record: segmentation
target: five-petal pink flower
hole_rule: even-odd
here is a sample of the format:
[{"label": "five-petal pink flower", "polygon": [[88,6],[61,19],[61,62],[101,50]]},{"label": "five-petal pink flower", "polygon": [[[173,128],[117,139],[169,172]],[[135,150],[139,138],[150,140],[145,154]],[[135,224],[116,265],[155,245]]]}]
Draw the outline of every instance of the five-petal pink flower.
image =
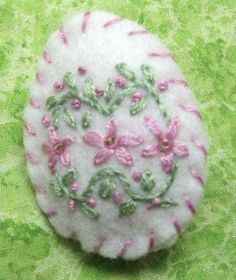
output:
[{"label": "five-petal pink flower", "polygon": [[59,160],[63,166],[69,166],[71,161],[70,155],[67,151],[67,147],[68,147],[74,142],[74,138],[70,137],[68,137],[61,139],[58,136],[54,128],[55,127],[50,126],[48,129],[48,134],[50,141],[50,143],[44,143],[42,146],[42,150],[47,153],[48,153],[49,157],[48,165],[50,170],[52,174],[55,173],[56,169],[56,165]]},{"label": "five-petal pink flower", "polygon": [[143,143],[143,138],[135,134],[128,134],[120,136],[118,134],[118,126],[116,121],[112,117],[107,124],[107,128],[105,136],[103,136],[95,132],[88,132],[83,138],[84,142],[92,146],[101,148],[101,150],[95,155],[94,160],[94,165],[100,165],[106,162],[114,154],[118,160],[125,166],[129,166],[133,164],[133,158],[126,148],[133,146],[137,146]]},{"label": "five-petal pink flower", "polygon": [[160,159],[162,168],[166,173],[170,172],[172,168],[173,160],[174,156],[180,157],[184,157],[188,156],[189,152],[187,146],[183,144],[176,139],[181,123],[180,119],[177,117],[173,118],[168,128],[166,133],[162,132],[157,122],[154,118],[150,116],[145,116],[145,123],[149,128],[151,132],[155,135],[157,139],[157,143],[147,146],[142,152],[142,157],[149,157],[154,156],[160,154]]}]

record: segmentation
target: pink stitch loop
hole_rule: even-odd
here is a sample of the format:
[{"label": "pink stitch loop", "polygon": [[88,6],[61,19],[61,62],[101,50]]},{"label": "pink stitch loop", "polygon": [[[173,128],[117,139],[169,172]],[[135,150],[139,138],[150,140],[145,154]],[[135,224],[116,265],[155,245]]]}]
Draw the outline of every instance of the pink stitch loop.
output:
[{"label": "pink stitch loop", "polygon": [[99,240],[95,247],[95,253],[99,252],[102,247],[106,241],[106,239],[103,239]]},{"label": "pink stitch loop", "polygon": [[89,198],[86,202],[88,206],[91,206],[89,207],[94,208],[96,205],[96,200],[93,198]]},{"label": "pink stitch loop", "polygon": [[110,27],[110,26],[123,20],[122,18],[115,18],[113,19],[108,21],[102,26],[105,28]]},{"label": "pink stitch loop", "polygon": [[42,119],[42,123],[45,128],[48,128],[50,125],[50,120],[47,116],[43,116]]},{"label": "pink stitch loop", "polygon": [[63,91],[65,86],[64,85],[62,82],[55,82],[53,86],[54,91],[58,93]]},{"label": "pink stitch loop", "polygon": [[154,57],[164,57],[162,58],[168,57],[173,59],[172,55],[170,53],[166,52],[162,51],[164,52],[155,52],[149,53],[149,56]]},{"label": "pink stitch loop", "polygon": [[193,215],[194,213],[195,215],[196,211],[195,206],[193,204],[191,200],[188,196],[184,196],[184,199],[183,197],[185,204]]},{"label": "pink stitch loop", "polygon": [[119,204],[122,200],[122,193],[118,191],[115,191],[113,194],[113,198],[112,196],[113,199],[113,201],[115,204]]},{"label": "pink stitch loop", "polygon": [[202,116],[200,112],[195,106],[188,104],[179,104],[179,107],[183,110],[187,112],[193,113],[194,114],[201,120],[202,120]]},{"label": "pink stitch loop", "polygon": [[182,227],[180,223],[177,219],[173,219],[173,224],[175,229],[178,234],[180,234],[182,229]]},{"label": "pink stitch loop", "polygon": [[79,68],[78,66],[78,71],[79,75],[84,76],[87,72],[86,68],[82,66],[80,66]]},{"label": "pink stitch loop", "polygon": [[204,186],[204,181],[202,177],[200,176],[196,170],[190,168],[190,172],[195,179],[199,182],[201,186]]},{"label": "pink stitch loop", "polygon": [[41,105],[37,102],[32,99],[30,99],[30,104],[33,108],[37,109],[41,109]]},{"label": "pink stitch loop", "polygon": [[82,32],[85,33],[87,26],[88,22],[91,12],[85,12],[84,15],[82,22]]},{"label": "pink stitch loop", "polygon": [[68,40],[67,35],[63,27],[62,26],[59,30],[59,33],[60,37],[62,40],[64,44],[68,44]]},{"label": "pink stitch loop", "polygon": [[39,159],[32,153],[31,152],[27,152],[26,155],[27,161],[28,159],[31,163],[35,165],[40,163]]},{"label": "pink stitch loop", "polygon": [[97,97],[101,97],[104,96],[104,89],[100,87],[96,88],[96,93]]},{"label": "pink stitch loop", "polygon": [[152,231],[149,241],[149,252],[153,251],[155,243],[155,236],[153,232]]},{"label": "pink stitch loop", "polygon": [[139,182],[141,180],[142,176],[142,172],[137,170],[135,170],[132,175],[132,177],[134,181]]},{"label": "pink stitch loop", "polygon": [[52,61],[48,53],[45,51],[43,55],[44,60],[49,64],[53,63],[52,62]]},{"label": "pink stitch loop", "polygon": [[127,251],[130,246],[131,246],[133,241],[131,240],[133,239],[130,239],[125,241],[123,246],[118,254],[118,257],[123,257]]},{"label": "pink stitch loop", "polygon": [[201,150],[205,157],[207,157],[208,153],[206,148],[199,140],[193,139],[192,138],[192,143],[198,148]]},{"label": "pink stitch loop", "polygon": [[30,135],[35,136],[37,135],[36,130],[30,125],[26,123],[25,126],[26,131],[30,134]]},{"label": "pink stitch loop", "polygon": [[128,33],[128,36],[132,36],[137,35],[147,34],[149,32],[145,30],[138,30],[136,31],[132,31]]}]

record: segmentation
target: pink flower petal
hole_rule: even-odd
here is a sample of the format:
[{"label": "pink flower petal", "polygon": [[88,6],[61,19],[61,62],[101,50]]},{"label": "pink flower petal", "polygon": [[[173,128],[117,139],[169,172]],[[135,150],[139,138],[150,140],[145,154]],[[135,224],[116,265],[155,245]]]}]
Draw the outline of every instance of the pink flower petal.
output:
[{"label": "pink flower petal", "polygon": [[95,132],[88,132],[87,134],[83,136],[83,138],[84,142],[90,145],[99,147],[103,147],[104,145],[104,140],[102,136]]},{"label": "pink flower petal", "polygon": [[139,145],[143,143],[143,138],[135,134],[128,134],[126,135],[120,136],[118,139],[118,146],[135,146]]},{"label": "pink flower petal", "polygon": [[106,137],[116,137],[117,131],[117,126],[118,126],[116,121],[113,118],[109,120],[107,124],[107,126]]},{"label": "pink flower petal", "polygon": [[127,151],[124,147],[119,147],[115,150],[115,154],[118,160],[124,165],[129,166],[133,164],[133,159],[132,157]]},{"label": "pink flower petal", "polygon": [[174,142],[173,151],[176,156],[180,157],[184,157],[189,155],[188,147],[185,145],[176,140]]},{"label": "pink flower petal", "polygon": [[55,127],[50,126],[48,129],[48,135],[52,143],[52,144],[56,144],[59,140],[59,138],[54,128]]},{"label": "pink flower petal", "polygon": [[166,135],[166,137],[173,140],[174,139],[175,139],[178,133],[181,123],[180,119],[177,117],[175,117],[171,122],[168,128]]},{"label": "pink flower petal", "polygon": [[114,152],[114,150],[104,149],[101,151],[100,151],[95,155],[94,160],[94,164],[96,165],[100,165],[106,162],[111,156]]},{"label": "pink flower petal", "polygon": [[150,145],[143,149],[142,154],[143,157],[150,157],[158,154],[158,149],[157,145]]},{"label": "pink flower petal", "polygon": [[70,146],[73,142],[74,144],[75,139],[72,137],[66,137],[66,138],[62,140],[62,144],[66,147]]},{"label": "pink flower petal", "polygon": [[167,173],[169,173],[170,172],[172,168],[173,158],[173,153],[169,153],[171,154],[161,156],[161,165],[163,170]]},{"label": "pink flower petal", "polygon": [[155,119],[151,116],[145,116],[145,119],[144,117],[145,122],[153,134],[159,138],[157,139],[161,139],[163,134],[162,133],[160,128],[158,124]]},{"label": "pink flower petal", "polygon": [[53,145],[50,144],[46,144],[46,143],[42,145],[42,151],[46,153],[52,152],[54,149],[53,150]]},{"label": "pink flower petal", "polygon": [[70,156],[68,152],[65,152],[60,155],[60,159],[61,163],[65,166],[69,166],[71,161]]},{"label": "pink flower petal", "polygon": [[48,165],[51,172],[51,173],[55,173],[56,169],[55,167],[57,162],[58,162],[59,158],[59,157],[58,155],[51,153],[53,154],[49,155],[49,160]]}]

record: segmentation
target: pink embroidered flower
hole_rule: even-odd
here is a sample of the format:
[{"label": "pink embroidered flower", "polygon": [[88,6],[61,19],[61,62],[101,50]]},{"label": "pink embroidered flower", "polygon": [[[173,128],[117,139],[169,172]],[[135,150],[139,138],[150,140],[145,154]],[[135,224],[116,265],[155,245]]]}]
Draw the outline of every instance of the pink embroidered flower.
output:
[{"label": "pink embroidered flower", "polygon": [[48,165],[51,172],[51,173],[55,173],[56,169],[56,165],[59,160],[64,166],[69,166],[70,164],[70,156],[68,152],[66,150],[74,141],[75,140],[71,137],[67,137],[63,139],[59,139],[59,138],[55,130],[51,125],[48,129],[48,135],[51,142],[52,143],[46,143],[42,145],[42,150],[47,153],[49,154],[49,161]]},{"label": "pink embroidered flower", "polygon": [[155,119],[148,115],[145,119],[146,124],[154,135],[155,135],[158,141],[156,144],[147,147],[142,151],[142,156],[147,157],[155,156],[160,153],[160,157],[162,169],[167,173],[171,171],[174,156],[180,157],[184,157],[188,156],[189,152],[187,146],[183,144],[176,140],[177,135],[180,127],[181,122],[180,122],[179,118],[175,117],[171,122],[168,128],[166,133],[163,133],[159,127]]},{"label": "pink embroidered flower", "polygon": [[128,134],[121,136],[117,136],[117,129],[118,127],[116,122],[113,118],[108,121],[107,126],[107,130],[105,136],[101,136],[101,135],[95,132],[88,132],[83,138],[84,142],[92,146],[95,146],[101,148],[101,151],[97,152],[94,158],[94,165],[100,165],[104,163],[114,154],[119,161],[124,165],[129,166],[133,164],[133,159],[130,153],[126,149],[126,147],[135,146],[139,145],[143,143],[143,139],[139,136],[135,134]]}]

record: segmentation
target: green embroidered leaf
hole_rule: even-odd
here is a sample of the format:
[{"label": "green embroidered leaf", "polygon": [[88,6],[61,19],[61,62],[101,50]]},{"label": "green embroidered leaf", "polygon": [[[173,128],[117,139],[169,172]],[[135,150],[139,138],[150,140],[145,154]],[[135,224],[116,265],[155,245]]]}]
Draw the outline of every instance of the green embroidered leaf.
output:
[{"label": "green embroidered leaf", "polygon": [[83,94],[83,99],[84,97],[86,101],[90,103],[95,102],[97,102],[96,89],[92,79],[91,78],[87,78],[85,81],[84,85]]},{"label": "green embroidered leaf", "polygon": [[139,113],[146,108],[147,104],[148,104],[147,97],[142,98],[140,101],[133,103],[132,104],[130,110],[131,115],[135,115]]},{"label": "green embroidered leaf", "polygon": [[164,198],[160,206],[162,207],[166,207],[164,208],[172,206],[177,206],[178,204],[169,198],[165,198],[165,200]]},{"label": "green embroidered leaf", "polygon": [[135,75],[133,71],[128,68],[127,64],[123,63],[119,63],[121,64],[117,64],[116,67],[117,72],[119,73],[129,80],[134,81],[135,79]]},{"label": "green embroidered leaf", "polygon": [[109,103],[112,98],[113,95],[115,90],[115,86],[112,80],[111,81],[109,78],[108,83],[105,89],[104,96],[106,102]]},{"label": "green embroidered leaf", "polygon": [[59,123],[60,110],[60,106],[58,107],[56,107],[52,112],[53,120],[53,124],[54,128],[58,129]]},{"label": "green embroidered leaf", "polygon": [[75,181],[76,173],[75,169],[73,169],[69,170],[64,176],[63,175],[62,182],[64,186],[68,186],[72,184]]},{"label": "green embroidered leaf", "polygon": [[50,110],[56,106],[57,106],[58,101],[58,97],[54,96],[50,96],[49,98],[48,96],[46,103],[48,110]]},{"label": "green embroidered leaf", "polygon": [[75,87],[76,89],[76,82],[75,77],[71,72],[67,72],[64,77],[64,81],[66,85],[67,84],[69,87],[74,89]]},{"label": "green embroidered leaf", "polygon": [[85,129],[89,128],[91,124],[92,118],[92,114],[89,112],[85,112],[85,113],[82,118],[82,127]]},{"label": "green embroidered leaf", "polygon": [[101,183],[99,189],[99,194],[101,198],[106,199],[110,198],[112,195],[112,193],[115,187],[114,183],[109,179],[107,179],[102,182]]},{"label": "green embroidered leaf", "polygon": [[90,218],[93,219],[98,219],[99,217],[99,216],[98,212],[94,209],[90,207],[84,202],[80,204],[80,208],[82,212]]},{"label": "green embroidered leaf", "polygon": [[152,84],[155,84],[155,73],[154,71],[150,66],[143,64],[141,67],[143,73],[147,81],[148,81]]},{"label": "green embroidered leaf", "polygon": [[152,175],[152,172],[150,170],[146,170],[143,174],[141,179],[140,184],[143,190],[149,192],[155,187],[155,183],[154,179]]},{"label": "green embroidered leaf", "polygon": [[53,193],[54,193],[58,196],[61,197],[63,195],[62,186],[59,181],[50,181],[49,184],[49,186]]},{"label": "green embroidered leaf", "polygon": [[74,114],[69,110],[65,108],[64,107],[63,116],[64,120],[66,124],[73,128],[77,127],[76,126],[76,122]]},{"label": "green embroidered leaf", "polygon": [[137,207],[136,201],[135,203],[133,200],[131,200],[128,202],[120,204],[119,209],[120,207],[120,216],[126,216],[131,214],[134,213]]}]

